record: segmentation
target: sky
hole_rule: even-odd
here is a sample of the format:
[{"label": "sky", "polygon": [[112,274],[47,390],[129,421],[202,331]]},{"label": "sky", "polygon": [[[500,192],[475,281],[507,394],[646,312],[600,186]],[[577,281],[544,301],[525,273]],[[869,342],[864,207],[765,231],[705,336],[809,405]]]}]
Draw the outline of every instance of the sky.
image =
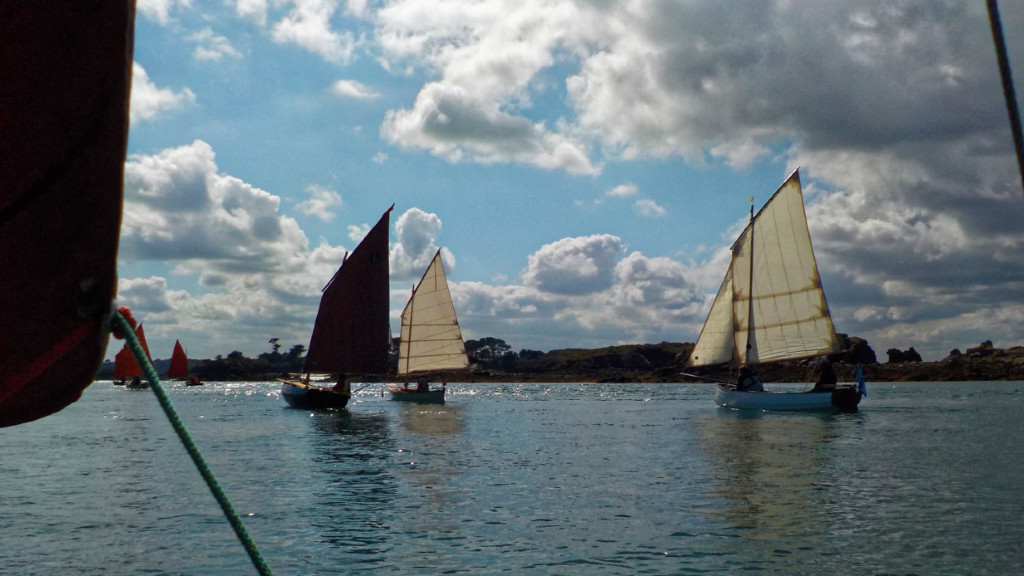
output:
[{"label": "sky", "polygon": [[[308,343],[323,284],[391,204],[391,327],[397,335],[401,308],[435,252],[441,249],[464,338],[501,337],[517,351],[599,347],[628,343],[695,342],[728,264],[729,247],[746,222],[752,201],[757,209],[799,167],[812,242],[837,332],[866,339],[883,362],[888,348],[914,348],[928,361],[990,340],[1000,348],[1024,345],[1024,199],[985,2],[949,0],[862,1],[576,0],[138,0],[117,300],[143,322],[154,358],[168,358],[177,339],[194,359],[268,352],[275,337],[284,350]],[[1014,78],[1024,87],[1024,5],[1003,1],[1001,8]]]}]

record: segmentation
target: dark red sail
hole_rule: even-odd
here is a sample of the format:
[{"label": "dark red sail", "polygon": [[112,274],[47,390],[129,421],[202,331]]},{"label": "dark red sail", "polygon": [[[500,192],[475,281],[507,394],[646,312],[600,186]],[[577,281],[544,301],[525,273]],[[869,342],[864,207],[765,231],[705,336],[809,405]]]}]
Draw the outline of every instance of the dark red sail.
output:
[{"label": "dark red sail", "polygon": [[188,372],[187,357],[183,348],[177,339],[172,353],[170,366],[167,375],[168,378],[185,378]]},{"label": "dark red sail", "polygon": [[311,373],[379,374],[386,372],[388,363],[389,317],[389,217],[393,205],[384,214],[363,240],[346,259],[324,290],[305,362],[305,371]]},{"label": "dark red sail", "polygon": [[119,236],[133,51],[134,1],[0,2],[0,296],[0,426],[19,424],[52,414],[78,399],[98,371],[108,341],[108,320],[116,290],[116,259]]}]

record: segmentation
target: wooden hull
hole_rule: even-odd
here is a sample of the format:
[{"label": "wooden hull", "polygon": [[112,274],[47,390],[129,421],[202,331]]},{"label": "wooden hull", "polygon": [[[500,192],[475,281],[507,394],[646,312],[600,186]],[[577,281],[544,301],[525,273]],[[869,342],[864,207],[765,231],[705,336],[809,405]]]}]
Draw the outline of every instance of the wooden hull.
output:
[{"label": "wooden hull", "polygon": [[847,387],[837,388],[835,392],[777,392],[763,391],[751,392],[732,390],[721,384],[716,384],[715,401],[718,406],[735,409],[770,411],[856,411],[861,395],[856,389]]},{"label": "wooden hull", "polygon": [[310,410],[336,408],[344,408],[347,404],[351,395],[337,392],[331,389],[314,386],[298,381],[290,381],[282,380],[282,396],[291,407]]},{"label": "wooden hull", "polygon": [[444,401],[446,388],[437,389],[424,392],[418,391],[414,388],[405,388],[404,386],[388,384],[388,388],[391,393],[392,400],[424,403],[443,404],[445,400]]}]

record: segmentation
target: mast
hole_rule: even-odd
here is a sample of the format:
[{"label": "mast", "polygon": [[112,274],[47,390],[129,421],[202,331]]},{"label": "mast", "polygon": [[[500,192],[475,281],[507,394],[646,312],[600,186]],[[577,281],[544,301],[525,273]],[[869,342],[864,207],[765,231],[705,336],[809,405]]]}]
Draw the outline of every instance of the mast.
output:
[{"label": "mast", "polygon": [[750,234],[750,253],[749,272],[748,295],[748,313],[747,334],[745,350],[743,356],[743,364],[748,364],[749,354],[753,347],[751,342],[755,337],[754,302],[753,294],[754,276],[754,241],[755,237],[754,230],[755,221],[753,204],[751,204],[750,211],[750,222],[749,226]]}]

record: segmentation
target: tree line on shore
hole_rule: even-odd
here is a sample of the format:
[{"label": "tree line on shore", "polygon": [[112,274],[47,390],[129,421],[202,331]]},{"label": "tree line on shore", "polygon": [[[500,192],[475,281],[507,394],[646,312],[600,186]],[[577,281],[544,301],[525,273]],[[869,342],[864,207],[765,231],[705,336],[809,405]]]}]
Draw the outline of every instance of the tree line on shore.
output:
[{"label": "tree line on shore", "polygon": [[[680,375],[683,371],[711,378],[731,379],[735,370],[726,366],[686,370],[685,365],[694,343],[671,343],[622,345],[591,349],[559,349],[546,352],[524,349],[517,352],[501,338],[486,337],[465,342],[471,365],[470,370],[443,375],[450,381],[580,381],[603,382],[664,382],[697,381]],[[906,350],[892,348],[886,351],[887,361],[881,364],[866,340],[840,334],[844,351],[829,356],[841,379],[852,380],[856,365],[863,365],[867,379],[874,381],[991,380],[1024,380],[1024,346],[998,350],[989,340],[964,352],[954,349],[940,362],[922,362],[920,354],[912,347]],[[238,351],[211,359],[189,361],[189,374],[210,381],[251,380],[272,380],[283,375],[302,371],[306,348],[298,343],[282,353],[279,338],[268,340],[271,350],[251,358]],[[812,361],[805,360],[758,366],[765,381],[799,382],[807,380]],[[113,364],[107,361],[97,375],[97,379],[112,379]],[[165,374],[170,361],[161,359],[152,361],[159,374]],[[398,339],[393,340],[392,375],[397,364]]]}]

